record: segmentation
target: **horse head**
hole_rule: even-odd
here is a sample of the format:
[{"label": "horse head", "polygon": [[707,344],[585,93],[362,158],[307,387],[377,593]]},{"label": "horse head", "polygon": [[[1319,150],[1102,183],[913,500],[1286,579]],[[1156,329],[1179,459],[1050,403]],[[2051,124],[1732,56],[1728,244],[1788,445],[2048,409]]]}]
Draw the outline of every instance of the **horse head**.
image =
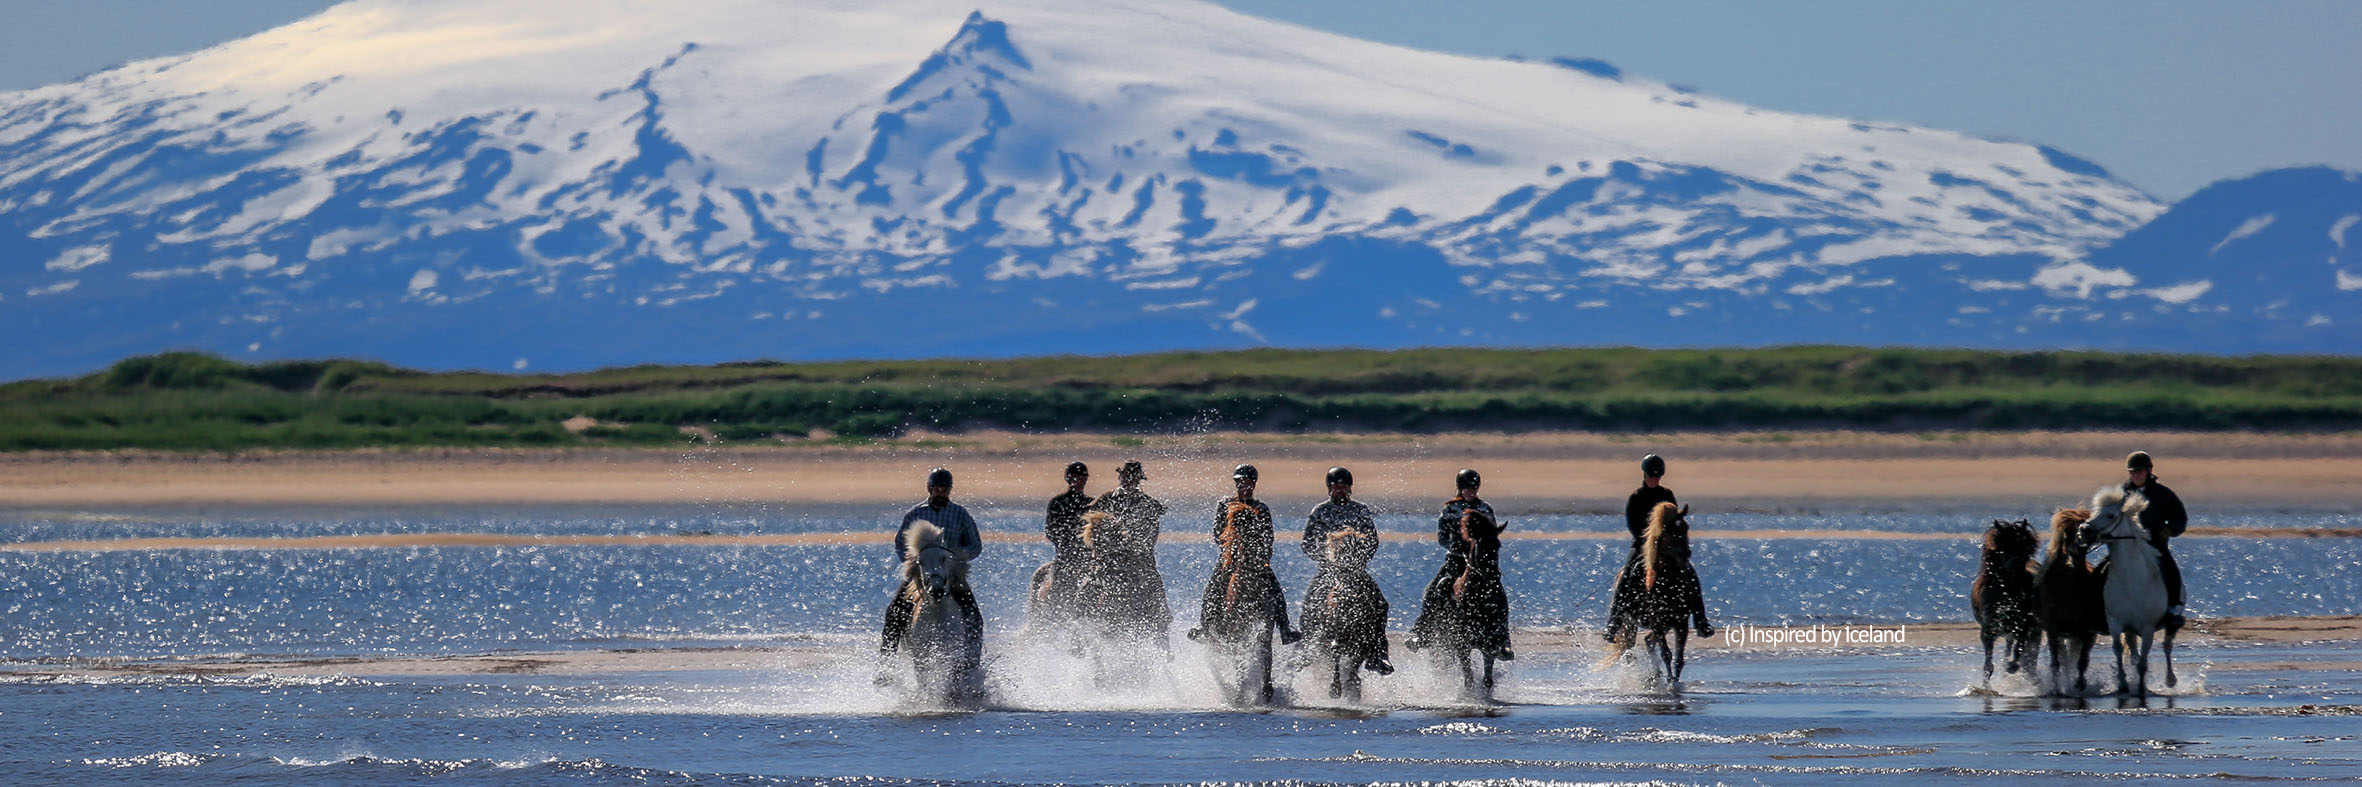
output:
[{"label": "horse head", "polygon": [[1353,530],[1340,530],[1329,535],[1323,550],[1326,564],[1332,567],[1348,568],[1356,570],[1366,570],[1367,563],[1373,557],[1377,547],[1377,541],[1370,536]]},{"label": "horse head", "polygon": [[905,578],[910,581],[915,592],[922,592],[934,599],[943,598],[955,582],[965,575],[965,561],[946,543],[940,528],[932,523],[921,521],[913,524],[906,544],[909,554],[904,571]]},{"label": "horse head", "polygon": [[2039,549],[2039,542],[2029,521],[2022,519],[2012,521],[1995,519],[1986,532],[1984,548],[1987,555],[2021,562],[2035,554]]},{"label": "horse head", "polygon": [[2138,523],[2138,515],[2148,505],[2145,497],[2116,486],[2108,486],[2100,489],[2091,500],[2091,519],[2083,527],[2091,539],[2136,538],[2147,541],[2147,531]]},{"label": "horse head", "polygon": [[1238,548],[1247,518],[1253,515],[1254,508],[1241,502],[1232,502],[1226,506],[1223,513],[1222,524],[1216,535],[1220,569],[1231,569],[1236,567],[1239,560]]},{"label": "horse head", "polygon": [[1110,512],[1093,510],[1085,513],[1081,516],[1080,540],[1086,548],[1094,550],[1115,548],[1121,539],[1121,520]]}]

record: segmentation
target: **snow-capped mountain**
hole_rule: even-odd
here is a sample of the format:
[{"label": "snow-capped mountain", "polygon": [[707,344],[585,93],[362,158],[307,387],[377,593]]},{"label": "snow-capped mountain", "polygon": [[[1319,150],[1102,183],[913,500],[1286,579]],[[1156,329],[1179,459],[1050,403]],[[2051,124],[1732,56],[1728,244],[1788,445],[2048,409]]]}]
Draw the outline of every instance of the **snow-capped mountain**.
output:
[{"label": "snow-capped mountain", "polygon": [[[2187,307],[2192,271],[2097,256],[2165,208],[2094,165],[2051,149],[1927,129],[1764,111],[1622,73],[1599,61],[1482,59],[1405,50],[1253,18],[1190,0],[906,0],[780,3],[769,0],[356,0],[292,25],[183,57],[135,63],[67,84],[0,95],[0,331],[33,338],[0,357],[0,378],[81,371],[133,353],[191,346],[243,357],[371,356],[409,365],[562,368],[651,361],[1123,351],[1253,345],[1890,343],[2139,345],[2133,333],[2051,328],[2093,299]],[[2316,325],[2287,334],[2287,345],[2351,350],[2352,339]],[[2225,276],[2212,295],[2250,297]]]}]

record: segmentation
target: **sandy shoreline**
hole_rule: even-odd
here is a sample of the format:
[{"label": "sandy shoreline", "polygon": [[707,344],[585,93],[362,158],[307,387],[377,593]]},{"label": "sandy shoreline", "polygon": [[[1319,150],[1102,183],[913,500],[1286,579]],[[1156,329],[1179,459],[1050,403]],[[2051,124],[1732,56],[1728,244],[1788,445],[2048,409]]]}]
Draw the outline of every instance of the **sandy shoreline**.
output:
[{"label": "sandy shoreline", "polygon": [[[525,652],[438,656],[340,657],[307,659],[90,661],[5,670],[8,675],[100,678],[154,675],[235,679],[263,675],[287,677],[374,677],[527,674],[560,676],[715,671],[814,671],[868,655],[868,638],[814,641],[808,644],[731,647],[701,647]],[[1859,632],[1865,641],[1881,631],[1890,639],[1899,634],[1901,643],[1842,642],[1799,644],[1733,643],[1731,638],[1745,634],[1727,629],[1714,638],[1691,638],[1689,647],[1694,653],[1743,652],[1773,657],[1841,653],[1871,654],[1901,650],[1970,649],[1978,646],[1973,622],[1825,625],[1820,629]],[[2350,642],[2362,640],[2362,616],[2277,616],[2194,620],[2177,647],[2194,649],[2239,644],[2289,645],[2312,642]],[[1517,650],[1525,657],[1600,653],[1602,645],[1592,630],[1524,629],[1513,635]],[[2362,661],[2308,661],[2303,664],[2307,670],[2362,672]],[[2277,662],[2259,662],[2255,665],[2216,664],[2215,669],[2269,668]],[[1796,633],[1815,628],[1804,624],[1788,628]]]},{"label": "sandy shoreline", "polygon": [[1485,472],[1487,496],[1508,513],[1604,513],[1616,511],[1637,479],[1636,460],[1642,453],[1659,452],[1674,462],[1668,484],[1699,505],[1720,511],[1803,512],[1871,506],[1984,506],[2002,511],[2041,510],[2072,503],[2122,476],[2119,461],[2133,447],[2158,455],[2160,474],[2196,507],[2326,510],[2362,509],[2362,434],[2282,435],[2255,433],[1960,433],[1776,432],[1641,434],[1299,435],[1220,434],[1148,437],[995,433],[919,436],[867,446],[732,446],[678,450],[461,450],[189,455],[134,453],[0,455],[0,510],[86,511],[257,506],[638,505],[787,505],[868,509],[906,505],[916,499],[924,470],[942,464],[959,472],[958,496],[973,508],[1034,509],[1059,490],[1060,467],[1079,458],[1099,470],[1091,489],[1109,487],[1115,463],[1136,456],[1149,465],[1148,492],[1170,500],[1214,499],[1226,490],[1227,469],[1240,461],[1261,466],[1264,497],[1282,505],[1308,504],[1321,494],[1321,473],[1335,463],[1355,468],[1359,497],[1387,511],[1422,511],[1449,494],[1452,472],[1467,465]]}]

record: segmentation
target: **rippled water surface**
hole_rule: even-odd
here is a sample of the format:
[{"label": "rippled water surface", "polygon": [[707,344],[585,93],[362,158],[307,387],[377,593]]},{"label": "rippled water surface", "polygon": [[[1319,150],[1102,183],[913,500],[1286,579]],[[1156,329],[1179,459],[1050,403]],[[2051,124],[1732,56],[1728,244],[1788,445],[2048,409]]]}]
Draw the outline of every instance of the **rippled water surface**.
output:
[{"label": "rippled water surface", "polygon": [[[1463,702],[1406,653],[1403,674],[1374,680],[1366,703],[1340,707],[1306,686],[1280,711],[1235,713],[1217,703],[1200,653],[1182,640],[1172,663],[1094,681],[1081,666],[1014,645],[1023,580],[1048,554],[1038,540],[991,543],[974,576],[994,639],[996,701],[983,713],[924,714],[870,681],[868,654],[885,591],[889,549],[881,544],[0,552],[0,770],[24,785],[104,780],[287,783],[481,782],[486,783],[1039,783],[1253,781],[1339,782],[1529,780],[1813,783],[1892,780],[2085,782],[2095,773],[2121,777],[2362,778],[2360,651],[2352,642],[2184,648],[2179,694],[2143,700],[1963,696],[1976,657],[1963,648],[1904,648],[1845,653],[1702,652],[1681,692],[1666,692],[1630,663],[1601,667],[1589,635],[1625,545],[1615,540],[1512,540],[1503,551],[1515,620],[1527,641],[1550,640],[1507,667],[1498,707]],[[1969,540],[1719,537],[1696,544],[1697,565],[1721,625],[1961,621],[1975,556]],[[400,532],[563,534],[856,532],[884,529],[883,517],[730,512],[682,516],[507,509],[414,516],[301,517],[275,514],[0,519],[0,541],[160,537],[275,537]],[[99,659],[160,659],[199,667],[211,659],[701,647],[754,648],[775,667],[592,674],[325,678],[165,675],[93,678],[54,674]],[[2190,538],[2176,544],[2200,615],[2352,615],[2362,594],[2362,544],[2353,539]],[[1405,629],[1440,552],[1416,534],[1429,519],[1397,515],[1373,571],[1394,603],[1391,629]],[[1701,516],[1700,529],[1972,532],[1982,523],[1973,515]],[[1162,568],[1183,626],[1214,556],[1189,519],[1168,518]],[[1511,526],[1530,532],[1620,531],[1613,517],[1517,517]],[[2305,513],[2254,521],[2259,526],[2353,527],[2344,516]],[[1311,565],[1283,547],[1281,581],[1300,592]],[[2009,678],[2004,693],[2031,694],[2033,687]]]}]

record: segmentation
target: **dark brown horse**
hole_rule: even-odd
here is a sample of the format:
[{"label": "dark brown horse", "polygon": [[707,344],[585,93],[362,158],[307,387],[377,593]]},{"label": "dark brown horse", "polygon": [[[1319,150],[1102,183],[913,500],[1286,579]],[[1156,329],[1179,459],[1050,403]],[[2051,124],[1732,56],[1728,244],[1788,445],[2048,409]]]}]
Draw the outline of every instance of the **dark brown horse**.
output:
[{"label": "dark brown horse", "polygon": [[2040,544],[2028,520],[1993,520],[1983,537],[1979,572],[1970,586],[1969,599],[1984,650],[1983,687],[1989,691],[1993,668],[1994,643],[1998,639],[2005,640],[2005,672],[2015,674],[2039,659],[2040,635],[2032,562]]},{"label": "dark brown horse", "polygon": [[[1690,561],[1687,515],[1689,508],[1668,502],[1657,504],[1652,510],[1644,539],[1640,564],[1643,572],[1640,595],[1632,603],[1637,630],[1647,632],[1645,639],[1654,666],[1671,684],[1679,684],[1686,664],[1686,648],[1692,604],[1700,591],[1699,581]],[[1610,663],[1621,657],[1633,644],[1628,636],[1612,643],[1602,663]]]},{"label": "dark brown horse", "polygon": [[1330,669],[1329,696],[1357,703],[1361,696],[1361,670],[1372,664],[1385,648],[1386,603],[1381,591],[1365,567],[1377,549],[1377,542],[1366,535],[1348,530],[1330,534],[1323,550],[1320,565],[1308,588],[1301,620],[1309,651],[1318,664]]},{"label": "dark brown horse", "polygon": [[2083,525],[2091,518],[2088,510],[2062,509],[2054,513],[2050,538],[2050,550],[2035,578],[2037,617],[2044,636],[2048,639],[2051,658],[2051,693],[2064,695],[2067,683],[2061,672],[2067,668],[2072,654],[2074,694],[2080,696],[2087,690],[2085,675],[2093,643],[2106,626],[2103,588],[2088,561]]},{"label": "dark brown horse", "polygon": [[[1509,657],[1508,602],[1499,567],[1500,535],[1506,527],[1475,507],[1464,509],[1459,523],[1460,535],[1468,549],[1464,570],[1452,581],[1437,629],[1439,650],[1450,654],[1458,665],[1465,690],[1488,698],[1495,685],[1495,661]],[[1483,662],[1480,681],[1473,662],[1480,656]]]},{"label": "dark brown horse", "polygon": [[[1270,570],[1272,546],[1267,515],[1246,504],[1234,502],[1225,507],[1215,539],[1220,553],[1202,605],[1200,629],[1214,652],[1214,673],[1230,704],[1241,706],[1264,705],[1274,701],[1272,640],[1284,613],[1284,600]],[[1261,538],[1249,532],[1260,518]]]}]

